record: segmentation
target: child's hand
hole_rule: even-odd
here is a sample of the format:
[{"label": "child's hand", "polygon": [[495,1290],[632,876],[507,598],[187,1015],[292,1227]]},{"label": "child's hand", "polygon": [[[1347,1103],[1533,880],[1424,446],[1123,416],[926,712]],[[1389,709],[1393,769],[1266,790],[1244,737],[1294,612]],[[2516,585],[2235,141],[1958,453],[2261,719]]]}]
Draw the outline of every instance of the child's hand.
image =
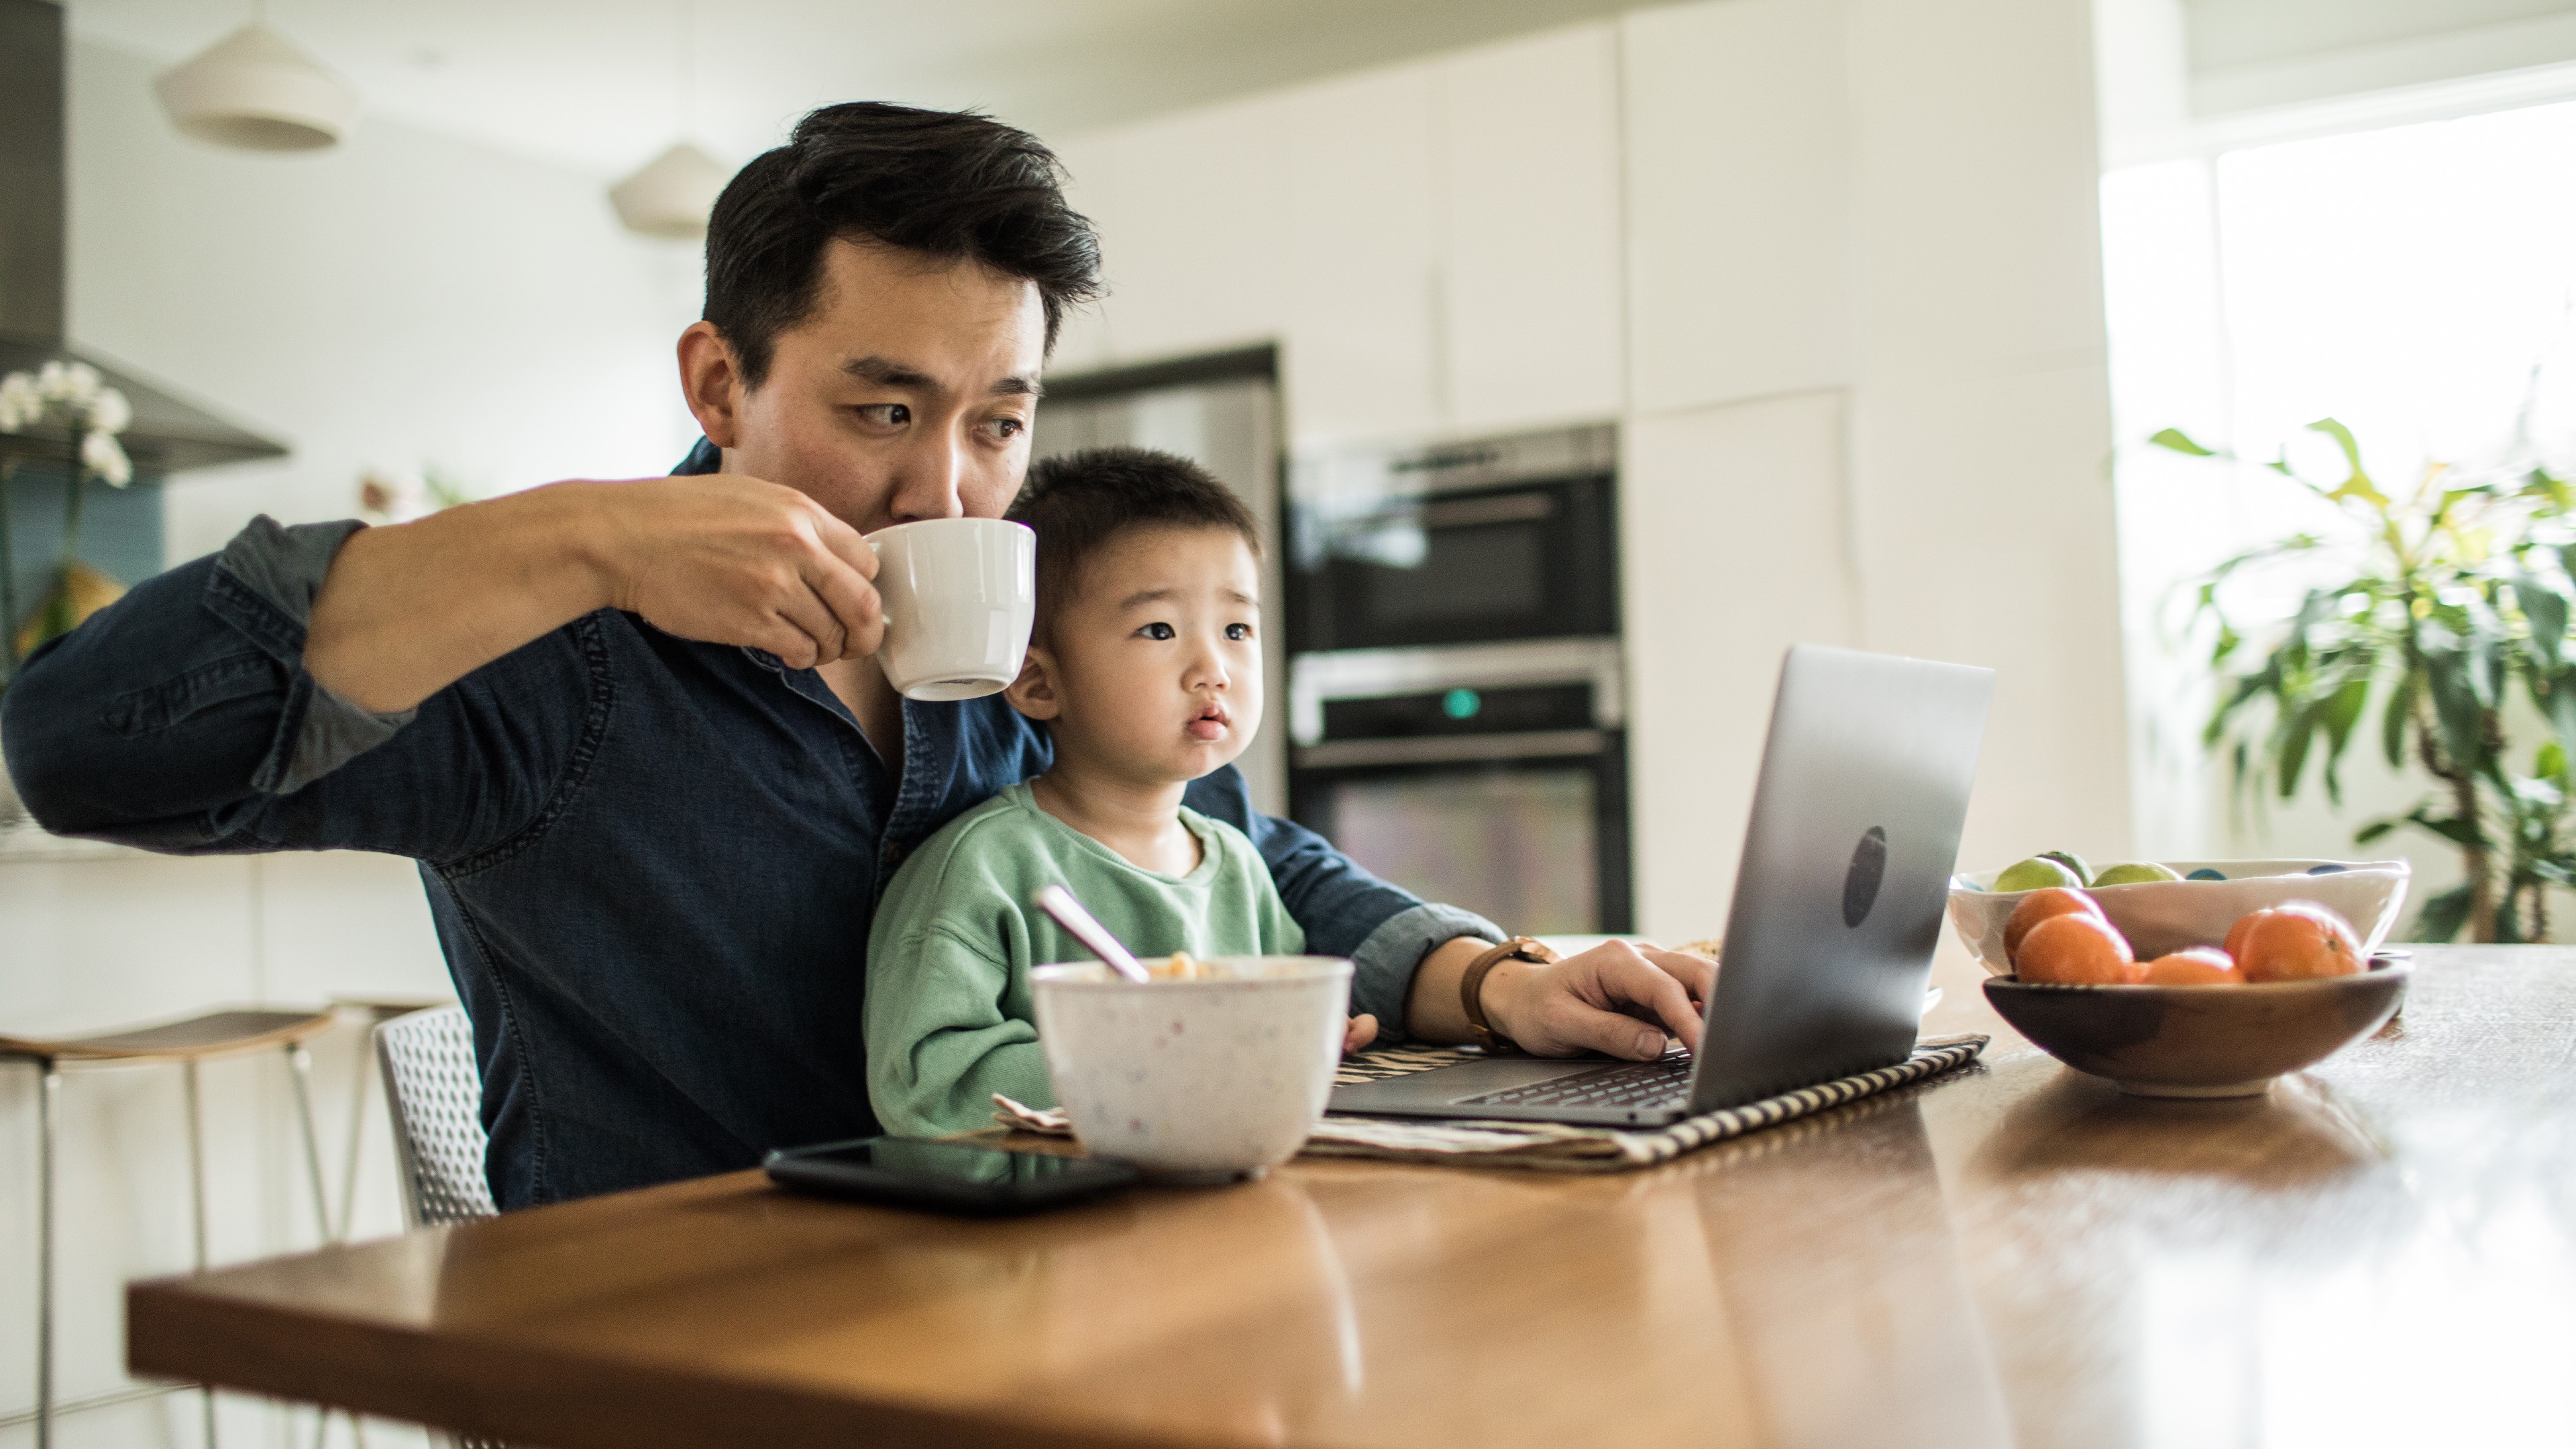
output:
[{"label": "child's hand", "polygon": [[1364,1049],[1374,1041],[1378,1032],[1378,1022],[1372,1014],[1359,1014],[1349,1018],[1346,1028],[1343,1050],[1344,1056]]}]

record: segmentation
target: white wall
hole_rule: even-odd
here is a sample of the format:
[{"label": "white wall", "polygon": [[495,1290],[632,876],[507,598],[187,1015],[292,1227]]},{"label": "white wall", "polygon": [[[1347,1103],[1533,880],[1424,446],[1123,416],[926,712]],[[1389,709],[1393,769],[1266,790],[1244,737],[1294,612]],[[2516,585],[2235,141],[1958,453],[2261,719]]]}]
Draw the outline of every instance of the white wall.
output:
[{"label": "white wall", "polygon": [[1622,419],[1640,925],[1687,938],[1718,930],[1779,652],[1805,639],[1996,666],[1999,693],[1964,855],[1994,864],[2055,844],[2116,859],[2131,848],[2100,285],[2091,28],[2084,0],[1723,0],[1665,8],[1065,141],[1083,202],[1101,222],[1113,294],[1069,362],[1126,362],[1277,336],[1285,349],[1291,442],[1301,446]]},{"label": "white wall", "polygon": [[[152,67],[120,52],[77,42],[71,52],[71,322],[81,340],[293,446],[289,459],[181,478],[167,492],[172,559],[214,550],[256,511],[293,521],[349,516],[362,469],[440,466],[482,493],[567,477],[665,472],[695,434],[677,400],[672,344],[696,307],[696,254],[619,232],[594,178],[374,120],[329,155],[279,158],[224,153],[175,137],[148,94]],[[0,1026],[19,1032],[82,1031],[240,1002],[318,1003],[336,994],[449,995],[415,868],[390,857],[337,854],[218,860],[135,857],[0,864]],[[122,1384],[121,1282],[186,1267],[189,1241],[176,1069],[76,1073],[65,1087],[59,1206],[64,1233],[60,1394],[76,1398]],[[268,1054],[206,1068],[215,1258],[229,1261],[307,1246],[315,1238],[282,1060]],[[30,1071],[0,1074],[0,1418],[32,1403],[35,1112]],[[177,1399],[99,1410],[64,1422],[63,1445],[195,1443],[194,1401]],[[363,1037],[351,1025],[315,1043],[325,1160],[336,1196]],[[388,1141],[380,1118],[365,1134],[357,1225],[369,1235],[399,1226]],[[272,1409],[248,1401],[228,1407],[227,1441],[270,1444],[283,1430]],[[0,1447],[33,1443],[24,1426],[0,1431]]]}]

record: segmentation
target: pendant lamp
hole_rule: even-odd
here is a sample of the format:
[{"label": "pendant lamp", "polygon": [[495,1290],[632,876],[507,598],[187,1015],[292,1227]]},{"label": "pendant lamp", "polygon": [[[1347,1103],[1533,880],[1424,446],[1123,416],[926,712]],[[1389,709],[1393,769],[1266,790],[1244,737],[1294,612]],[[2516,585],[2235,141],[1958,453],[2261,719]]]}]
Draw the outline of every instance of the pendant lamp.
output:
[{"label": "pendant lamp", "polygon": [[642,235],[675,240],[695,240],[703,237],[713,205],[733,173],[697,146],[683,142],[673,145],[646,166],[612,188],[608,195],[621,222],[629,229]]},{"label": "pendant lamp", "polygon": [[676,30],[677,46],[675,71],[680,139],[642,168],[610,188],[609,199],[623,226],[640,235],[691,242],[703,238],[712,208],[733,173],[689,140],[693,95],[692,0],[679,0]]},{"label": "pendant lamp", "polygon": [[222,146],[258,151],[300,151],[330,147],[344,138],[358,110],[359,96],[352,86],[265,24],[262,17],[159,76],[154,87],[174,126],[184,134]]}]

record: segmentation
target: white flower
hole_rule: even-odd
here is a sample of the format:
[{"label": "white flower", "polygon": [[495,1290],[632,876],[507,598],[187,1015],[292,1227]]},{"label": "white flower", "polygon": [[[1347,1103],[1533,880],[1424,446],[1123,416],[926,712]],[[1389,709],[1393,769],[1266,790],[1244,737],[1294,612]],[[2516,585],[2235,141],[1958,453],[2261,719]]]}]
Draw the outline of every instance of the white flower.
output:
[{"label": "white flower", "polygon": [[90,405],[89,425],[92,431],[107,434],[122,433],[132,421],[131,404],[120,390],[109,387],[100,390]]},{"label": "white flower", "polygon": [[35,380],[35,386],[40,396],[47,402],[62,400],[68,396],[70,384],[65,364],[58,360],[50,360],[41,365]]},{"label": "white flower", "polygon": [[130,482],[132,475],[131,462],[113,434],[95,430],[87,433],[83,440],[80,454],[83,465],[91,473],[113,486],[122,488]]},{"label": "white flower", "polygon": [[15,433],[40,419],[45,409],[45,401],[38,389],[35,377],[23,371],[13,371],[0,380],[0,432]]},{"label": "white flower", "polygon": [[97,398],[103,387],[103,379],[95,368],[85,363],[73,362],[63,367],[66,387],[63,397],[76,408],[86,408]]}]

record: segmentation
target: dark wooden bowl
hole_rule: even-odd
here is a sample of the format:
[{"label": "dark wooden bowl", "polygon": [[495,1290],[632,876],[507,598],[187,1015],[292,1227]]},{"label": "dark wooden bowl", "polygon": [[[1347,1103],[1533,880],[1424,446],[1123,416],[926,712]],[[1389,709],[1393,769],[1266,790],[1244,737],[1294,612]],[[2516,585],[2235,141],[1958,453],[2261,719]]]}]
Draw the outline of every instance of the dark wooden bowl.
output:
[{"label": "dark wooden bowl", "polygon": [[2227,986],[2092,986],[2024,983],[2015,976],[1989,977],[1984,992],[2001,1016],[2039,1048],[2072,1068],[2110,1079],[2129,1093],[2157,1097],[2234,1097],[2261,1094],[2275,1077],[2313,1065],[2386,1024],[2402,1003],[2411,970],[2405,962],[2381,956],[2362,974],[2308,981]]}]

